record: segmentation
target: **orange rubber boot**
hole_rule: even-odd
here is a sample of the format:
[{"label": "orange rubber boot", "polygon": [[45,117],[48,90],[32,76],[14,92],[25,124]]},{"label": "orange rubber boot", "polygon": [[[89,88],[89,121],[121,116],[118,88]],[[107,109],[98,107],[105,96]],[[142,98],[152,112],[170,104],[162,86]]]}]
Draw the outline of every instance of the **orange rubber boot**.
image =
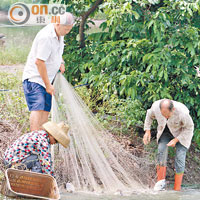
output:
[{"label": "orange rubber boot", "polygon": [[181,186],[183,177],[183,173],[179,174],[175,174],[175,181],[174,186],[174,190],[179,191],[181,190]]},{"label": "orange rubber boot", "polygon": [[159,166],[158,164],[157,169],[157,181],[159,181],[166,178],[166,166]]}]

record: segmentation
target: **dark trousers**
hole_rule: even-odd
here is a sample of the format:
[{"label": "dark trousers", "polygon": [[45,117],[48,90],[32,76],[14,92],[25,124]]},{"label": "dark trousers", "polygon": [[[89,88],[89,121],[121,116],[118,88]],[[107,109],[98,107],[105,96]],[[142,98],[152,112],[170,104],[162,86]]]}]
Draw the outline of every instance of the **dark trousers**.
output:
[{"label": "dark trousers", "polygon": [[[24,159],[19,163],[18,162],[15,166],[15,168],[22,170],[24,169],[24,170],[28,169],[33,172],[42,173],[42,168],[38,158],[38,155],[34,154],[31,154],[31,155]],[[4,159],[4,163],[8,169],[9,168],[12,167],[12,164],[8,164]]]},{"label": "dark trousers", "polygon": [[[158,164],[162,166],[167,166],[168,148],[167,144],[173,139],[174,139],[174,137],[170,132],[170,131],[166,124],[166,127],[161,136],[158,143],[158,157],[157,155]],[[183,173],[185,168],[185,162],[187,150],[188,149],[179,142],[176,145],[176,150],[175,163],[175,167],[176,173]]]}]

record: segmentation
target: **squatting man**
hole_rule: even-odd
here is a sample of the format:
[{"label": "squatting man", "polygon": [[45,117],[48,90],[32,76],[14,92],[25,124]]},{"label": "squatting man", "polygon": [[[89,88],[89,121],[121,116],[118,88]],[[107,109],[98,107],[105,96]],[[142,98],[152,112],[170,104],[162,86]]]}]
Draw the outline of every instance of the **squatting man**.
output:
[{"label": "squatting man", "polygon": [[157,163],[158,161],[157,170],[157,181],[165,179],[166,175],[166,171],[168,151],[168,147],[176,147],[175,166],[175,177],[174,190],[178,191],[181,190],[181,185],[183,177],[185,166],[186,153],[190,146],[193,135],[194,127],[193,121],[190,115],[187,107],[182,103],[167,99],[162,99],[154,102],[152,106],[147,112],[144,126],[145,134],[143,138],[143,141],[146,146],[149,143],[151,138],[151,134],[150,130],[153,120],[156,119],[158,123],[157,132],[158,152]]},{"label": "squatting man", "polygon": [[68,147],[70,140],[67,134],[69,129],[68,125],[64,124],[64,122],[61,122],[58,124],[50,121],[43,124],[43,130],[34,131],[23,135],[19,138],[5,151],[3,159],[5,164],[6,168],[12,168],[24,170],[29,170],[33,172],[48,174],[54,176],[54,173],[52,167],[52,163],[50,145],[54,144],[59,143],[66,148]]}]

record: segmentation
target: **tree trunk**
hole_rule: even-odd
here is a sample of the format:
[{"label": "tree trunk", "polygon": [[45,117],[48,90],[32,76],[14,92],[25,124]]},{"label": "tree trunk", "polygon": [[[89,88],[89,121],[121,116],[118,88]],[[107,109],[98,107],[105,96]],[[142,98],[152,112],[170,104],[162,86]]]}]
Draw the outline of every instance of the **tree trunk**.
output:
[{"label": "tree trunk", "polygon": [[97,0],[92,6],[89,10],[81,15],[81,20],[82,18],[79,29],[80,42],[80,46],[81,48],[85,47],[85,41],[84,28],[86,21],[90,14],[94,12],[99,5],[103,3],[103,0]]}]

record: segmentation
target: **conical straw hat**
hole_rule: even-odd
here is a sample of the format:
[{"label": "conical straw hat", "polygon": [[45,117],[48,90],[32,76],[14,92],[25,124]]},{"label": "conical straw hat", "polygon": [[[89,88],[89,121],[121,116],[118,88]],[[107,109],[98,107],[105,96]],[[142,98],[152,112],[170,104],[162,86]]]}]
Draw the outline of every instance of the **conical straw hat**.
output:
[{"label": "conical straw hat", "polygon": [[42,125],[44,129],[48,132],[61,144],[66,148],[66,146],[67,148],[70,142],[70,140],[67,134],[69,129],[69,126],[63,122],[58,123],[58,124],[54,122],[49,121]]}]

